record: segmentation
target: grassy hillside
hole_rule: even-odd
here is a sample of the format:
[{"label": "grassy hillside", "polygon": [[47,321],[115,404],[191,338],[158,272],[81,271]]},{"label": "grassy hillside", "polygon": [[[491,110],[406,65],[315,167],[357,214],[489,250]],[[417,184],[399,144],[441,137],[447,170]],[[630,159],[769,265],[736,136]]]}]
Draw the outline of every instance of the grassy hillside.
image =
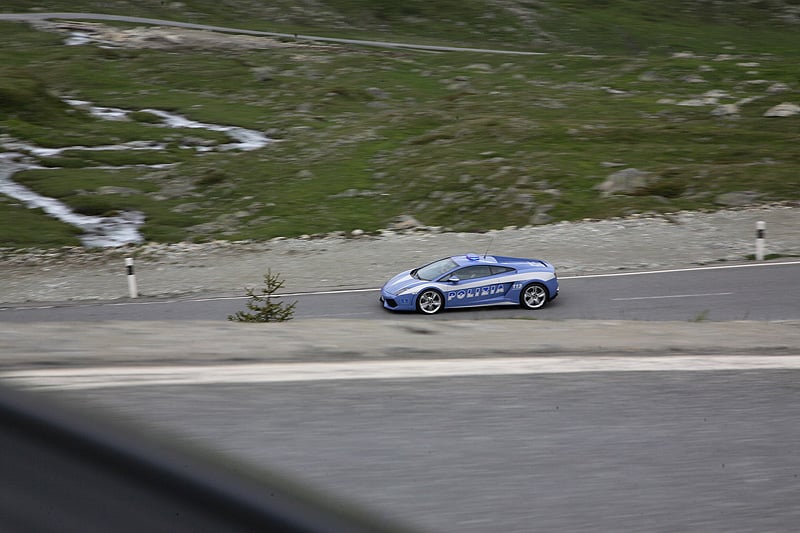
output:
[{"label": "grassy hillside", "polygon": [[[69,151],[35,160],[46,168],[17,173],[13,180],[86,214],[111,214],[123,210],[140,210],[148,216],[143,232],[149,240],[261,239],[355,229],[377,230],[404,213],[426,224],[473,231],[565,219],[598,218],[641,212],[720,207],[724,192],[749,191],[760,201],[800,199],[800,116],[764,117],[766,111],[782,103],[800,104],[797,36],[800,5],[789,2],[522,1],[408,2],[341,0],[306,2],[238,1],[48,2],[48,11],[90,11],[196,22],[280,32],[544,52],[541,56],[401,51],[348,46],[316,45],[287,39],[270,49],[234,46],[219,33],[217,42],[199,47],[174,38],[161,48],[106,48],[95,45],[63,46],[64,35],[18,23],[0,22],[0,136],[46,147],[93,146],[131,141],[153,141],[165,144],[163,151]],[[258,129],[281,141],[252,152],[197,152],[183,146],[221,140],[221,133],[158,128],[149,113],[138,113],[125,122],[102,121],[62,103],[63,96],[134,110],[153,108],[177,112],[197,121]],[[74,230],[31,210],[19,218],[20,202],[0,195],[0,219],[24,221],[26,232],[10,224],[0,224],[0,246],[56,246],[75,242]],[[605,194],[596,187],[615,171],[636,168],[646,181],[622,194]],[[28,11],[30,3],[12,0],[0,8],[4,12]],[[144,166],[172,162],[166,169]]]}]

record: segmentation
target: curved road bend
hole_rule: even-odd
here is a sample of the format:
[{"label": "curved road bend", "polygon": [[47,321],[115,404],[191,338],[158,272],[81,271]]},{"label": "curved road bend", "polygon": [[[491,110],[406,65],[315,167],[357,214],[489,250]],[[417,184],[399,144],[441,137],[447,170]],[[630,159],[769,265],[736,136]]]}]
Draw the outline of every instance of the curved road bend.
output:
[{"label": "curved road bend", "polygon": [[292,34],[232,28],[218,26],[139,17],[90,13],[64,13],[0,14],[0,20],[17,21],[31,21],[57,19],[102,20],[175,27],[230,33],[283,38],[374,47],[419,50],[441,52],[466,52],[511,55],[540,56],[548,53],[542,52],[520,51],[428,45],[405,43],[339,38]]}]

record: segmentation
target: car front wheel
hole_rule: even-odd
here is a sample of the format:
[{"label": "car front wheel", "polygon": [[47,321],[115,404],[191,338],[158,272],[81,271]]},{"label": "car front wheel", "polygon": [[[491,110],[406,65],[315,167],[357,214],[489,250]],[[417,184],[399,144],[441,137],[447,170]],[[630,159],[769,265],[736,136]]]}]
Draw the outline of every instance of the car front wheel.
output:
[{"label": "car front wheel", "polygon": [[540,309],[547,303],[548,299],[547,289],[541,284],[537,283],[533,283],[526,286],[523,290],[520,296],[520,302],[521,306],[527,309]]},{"label": "car front wheel", "polygon": [[417,300],[417,308],[419,312],[426,314],[436,314],[444,308],[444,301],[441,293],[432,289],[428,289],[421,292]]}]

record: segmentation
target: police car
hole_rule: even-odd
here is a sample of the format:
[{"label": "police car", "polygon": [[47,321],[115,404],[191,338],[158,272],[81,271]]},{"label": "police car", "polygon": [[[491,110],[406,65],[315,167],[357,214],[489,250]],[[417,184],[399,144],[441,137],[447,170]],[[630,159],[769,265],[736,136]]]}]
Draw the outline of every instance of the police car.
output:
[{"label": "police car", "polygon": [[403,272],[395,276],[382,287],[380,300],[385,308],[394,311],[417,311],[424,314],[435,314],[447,308],[455,308],[502,305],[518,305],[528,309],[539,309],[558,296],[559,288],[557,275],[553,265],[544,260],[469,253],[440,259],[424,266]]}]

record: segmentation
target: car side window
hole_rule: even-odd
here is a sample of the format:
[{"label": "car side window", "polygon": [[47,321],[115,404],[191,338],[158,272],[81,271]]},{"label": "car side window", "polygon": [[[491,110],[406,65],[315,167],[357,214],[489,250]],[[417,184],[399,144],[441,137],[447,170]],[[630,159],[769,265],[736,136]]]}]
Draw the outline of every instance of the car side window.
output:
[{"label": "car side window", "polygon": [[460,269],[454,272],[453,275],[459,278],[459,280],[469,280],[488,276],[492,274],[490,267],[485,265],[478,265],[474,266],[471,266]]},{"label": "car side window", "polygon": [[514,270],[513,268],[501,266],[490,266],[491,274],[492,275],[507,273],[513,272]]}]

